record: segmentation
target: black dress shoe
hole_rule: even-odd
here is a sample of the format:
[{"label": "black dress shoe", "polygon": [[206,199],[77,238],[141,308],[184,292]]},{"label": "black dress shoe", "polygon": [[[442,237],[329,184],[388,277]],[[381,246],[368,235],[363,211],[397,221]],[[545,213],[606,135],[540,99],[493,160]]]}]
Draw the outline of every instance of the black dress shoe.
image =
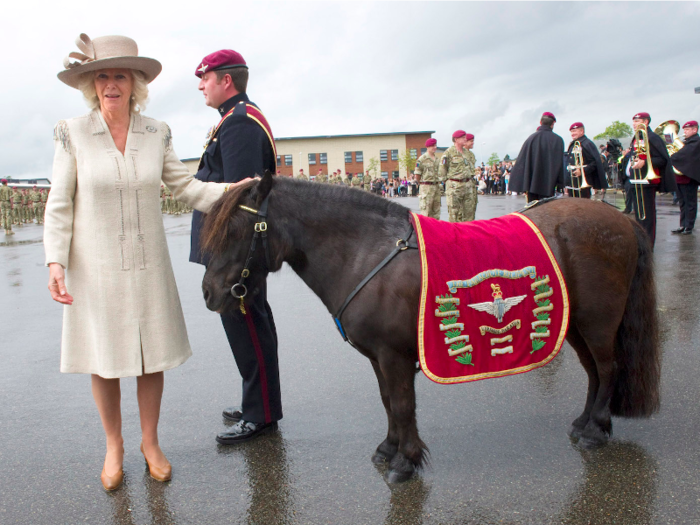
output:
[{"label": "black dress shoe", "polygon": [[237,422],[241,420],[242,416],[242,412],[236,407],[227,407],[222,413],[223,417],[227,420]]},{"label": "black dress shoe", "polygon": [[216,437],[216,441],[220,444],[225,445],[232,445],[248,441],[262,434],[276,430],[278,426],[277,422],[273,422],[266,424],[260,424],[241,420],[224,432],[219,433]]},{"label": "black dress shoe", "polygon": [[679,234],[684,233],[685,229],[685,228],[680,227],[682,228],[675,229],[670,232],[674,234]]},{"label": "black dress shoe", "polygon": [[692,234],[693,230],[691,229],[686,229],[682,232],[679,233],[682,235],[688,235]]}]

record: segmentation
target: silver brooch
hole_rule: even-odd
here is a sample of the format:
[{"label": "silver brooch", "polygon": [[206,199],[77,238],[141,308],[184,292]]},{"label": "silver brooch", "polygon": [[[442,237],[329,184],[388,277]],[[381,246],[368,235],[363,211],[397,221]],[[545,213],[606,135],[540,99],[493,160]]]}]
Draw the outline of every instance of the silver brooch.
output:
[{"label": "silver brooch", "polygon": [[146,126],[146,130],[152,133],[156,133],[158,129],[152,126]]}]

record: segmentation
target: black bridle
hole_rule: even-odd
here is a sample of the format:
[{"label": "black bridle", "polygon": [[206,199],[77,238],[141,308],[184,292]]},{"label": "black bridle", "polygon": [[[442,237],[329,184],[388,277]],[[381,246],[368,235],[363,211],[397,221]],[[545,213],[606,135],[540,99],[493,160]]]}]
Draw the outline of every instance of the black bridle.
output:
[{"label": "black bridle", "polygon": [[245,205],[239,205],[239,208],[262,219],[254,224],[254,232],[244,266],[241,272],[239,281],[231,287],[230,293],[235,298],[240,300],[240,309],[242,314],[246,314],[244,303],[244,299],[247,294],[247,288],[244,281],[250,276],[250,265],[257,246],[258,237],[260,237],[265,257],[266,270],[269,272],[271,267],[267,239],[267,215],[269,194],[262,202],[258,211]]}]

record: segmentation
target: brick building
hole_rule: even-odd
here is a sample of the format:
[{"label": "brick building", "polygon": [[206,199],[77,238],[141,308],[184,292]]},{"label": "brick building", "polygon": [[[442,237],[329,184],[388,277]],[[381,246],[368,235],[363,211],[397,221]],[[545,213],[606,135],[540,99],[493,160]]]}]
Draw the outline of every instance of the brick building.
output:
[{"label": "brick building", "polygon": [[[435,131],[406,132],[302,137],[292,137],[276,138],[277,158],[277,168],[281,175],[296,175],[301,167],[307,175],[315,176],[320,169],[323,173],[328,174],[340,169],[345,177],[366,172],[372,158],[377,159],[377,174],[387,178],[391,177],[400,178],[407,175],[405,168],[399,166],[399,156],[409,149],[414,159],[426,151],[425,142]],[[195,173],[199,158],[183,159],[191,173]]]}]

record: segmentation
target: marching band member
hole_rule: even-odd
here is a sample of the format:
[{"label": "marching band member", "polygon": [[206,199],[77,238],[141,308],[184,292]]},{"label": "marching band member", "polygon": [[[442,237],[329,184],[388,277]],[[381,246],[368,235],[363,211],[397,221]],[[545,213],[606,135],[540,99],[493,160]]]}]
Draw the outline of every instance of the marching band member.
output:
[{"label": "marching band member", "polygon": [[678,234],[692,234],[697,214],[697,193],[700,180],[700,138],[698,134],[698,121],[688,121],[682,127],[685,137],[684,146],[670,157],[671,163],[680,174],[676,173],[677,193],[680,206],[680,227],[671,233]]},{"label": "marching band member", "polygon": [[[567,176],[572,182],[570,185],[581,189],[578,190],[568,189],[569,196],[589,199],[591,196],[591,187],[598,190],[607,188],[608,187],[604,169],[600,155],[595,145],[585,134],[585,130],[584,125],[580,122],[575,122],[570,127],[570,131],[572,140],[568,147],[567,152],[571,173]],[[585,181],[591,186],[583,188],[584,178],[581,177],[580,170],[573,168],[573,149],[576,142],[580,143],[582,151],[581,151],[584,167],[584,173]],[[575,177],[577,181],[576,184],[573,183]]]}]

